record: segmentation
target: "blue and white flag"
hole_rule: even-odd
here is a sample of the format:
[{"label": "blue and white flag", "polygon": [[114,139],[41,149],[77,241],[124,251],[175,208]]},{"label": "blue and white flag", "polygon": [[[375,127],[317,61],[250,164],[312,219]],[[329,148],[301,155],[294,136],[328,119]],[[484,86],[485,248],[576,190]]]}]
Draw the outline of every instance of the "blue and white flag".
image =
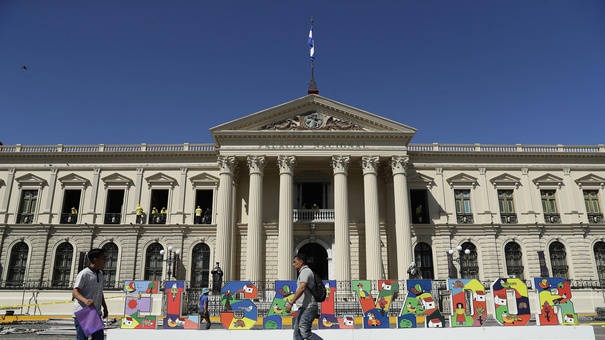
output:
[{"label": "blue and white flag", "polygon": [[310,47],[310,56],[311,60],[314,60],[314,46],[313,31],[313,27],[312,25],[309,32],[308,43]]}]

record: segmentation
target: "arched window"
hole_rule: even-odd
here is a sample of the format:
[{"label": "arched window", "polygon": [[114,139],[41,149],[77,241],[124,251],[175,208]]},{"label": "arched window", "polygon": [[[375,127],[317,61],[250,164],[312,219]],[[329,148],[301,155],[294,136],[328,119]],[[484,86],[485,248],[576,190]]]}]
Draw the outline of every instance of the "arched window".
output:
[{"label": "arched window", "polygon": [[561,242],[556,241],[551,243],[549,247],[550,259],[551,263],[552,275],[554,277],[560,277],[568,280],[568,266],[566,263],[566,252],[565,247]]},{"label": "arched window", "polygon": [[522,263],[522,255],[521,246],[516,242],[508,242],[505,247],[505,256],[507,275],[513,275],[517,278],[524,280],[524,267]]},{"label": "arched window", "polygon": [[104,279],[104,288],[112,288],[116,287],[117,271],[118,252],[118,248],[116,244],[112,242],[104,244],[102,248],[104,250],[106,258],[106,262],[103,269]]},{"label": "arched window", "polygon": [[476,247],[473,243],[469,242],[462,243],[462,250],[459,251],[460,267],[460,273],[462,278],[466,278],[473,279],[471,278],[479,279],[478,274],[479,267],[477,262],[478,256],[477,252]]},{"label": "arched window", "polygon": [[209,287],[209,277],[210,255],[210,249],[208,245],[204,243],[199,243],[194,247],[192,252],[191,271],[191,288],[196,288]]},{"label": "arched window", "polygon": [[19,242],[13,246],[10,256],[6,286],[13,286],[18,287],[22,286],[25,278],[26,268],[29,249],[28,245],[24,242]]},{"label": "arched window", "polygon": [[433,264],[432,251],[431,247],[427,243],[421,242],[416,245],[414,251],[415,262],[420,271],[421,275],[423,279],[434,279],[434,273]]},{"label": "arched window", "polygon": [[71,272],[73,256],[73,246],[68,242],[64,242],[58,246],[56,251],[54,265],[53,278],[51,284],[52,287],[68,288],[70,285]]},{"label": "arched window", "polygon": [[605,285],[605,242],[601,241],[596,242],[593,248],[597,272],[599,280],[601,285]]},{"label": "arched window", "polygon": [[162,244],[157,243],[153,243],[148,247],[146,252],[145,269],[145,273],[144,280],[154,280],[161,281],[163,272],[163,256],[160,252],[163,248]]}]

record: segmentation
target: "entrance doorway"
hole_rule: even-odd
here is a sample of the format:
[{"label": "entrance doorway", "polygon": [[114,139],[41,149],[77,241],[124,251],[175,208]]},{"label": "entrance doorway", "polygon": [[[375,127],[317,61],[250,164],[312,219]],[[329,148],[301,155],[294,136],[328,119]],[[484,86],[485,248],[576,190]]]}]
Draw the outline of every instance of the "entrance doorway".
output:
[{"label": "entrance doorway", "polygon": [[313,271],[319,275],[322,280],[328,280],[328,255],[326,249],[318,243],[308,243],[300,248],[299,253],[304,254],[307,256],[308,265]]}]

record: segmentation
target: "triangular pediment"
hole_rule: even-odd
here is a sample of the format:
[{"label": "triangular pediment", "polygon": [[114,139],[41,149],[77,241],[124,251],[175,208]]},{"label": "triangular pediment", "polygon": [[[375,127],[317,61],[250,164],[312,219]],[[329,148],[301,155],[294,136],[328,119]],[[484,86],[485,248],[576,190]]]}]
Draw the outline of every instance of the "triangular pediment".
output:
[{"label": "triangular pediment", "polygon": [[158,185],[173,186],[177,183],[176,179],[165,174],[160,172],[145,178],[145,179],[150,187],[154,185]]},{"label": "triangular pediment", "polygon": [[125,186],[129,187],[132,183],[131,179],[122,175],[118,173],[114,173],[112,174],[102,178],[103,183],[104,181],[105,187],[112,185],[117,186]]},{"label": "triangular pediment", "polygon": [[600,177],[595,175],[592,173],[575,180],[575,182],[581,187],[579,188],[586,187],[601,187],[601,188],[605,187],[605,178]]},{"label": "triangular pediment", "polygon": [[452,187],[459,186],[470,186],[475,187],[477,184],[477,178],[474,177],[464,173],[460,173],[447,179],[447,181]]},{"label": "triangular pediment", "polygon": [[68,186],[72,186],[85,187],[89,185],[90,185],[90,181],[87,179],[83,177],[73,173],[64,176],[58,179],[61,184],[62,187]]},{"label": "triangular pediment", "polygon": [[197,175],[191,177],[190,180],[194,188],[198,186],[215,186],[219,183],[219,179],[204,172]]},{"label": "triangular pediment", "polygon": [[271,136],[282,134],[299,134],[307,137],[311,132],[316,136],[324,136],[338,134],[365,134],[380,133],[395,134],[406,139],[406,145],[415,133],[415,129],[369,112],[358,109],[318,95],[307,95],[307,96],[252,114],[215,127],[210,130],[219,146],[222,138],[235,138],[233,137],[244,138],[248,135],[256,137],[264,135]]},{"label": "triangular pediment", "polygon": [[15,179],[20,187],[25,185],[42,187],[46,185],[47,181],[44,179],[34,175],[30,173],[29,173]]},{"label": "triangular pediment", "polygon": [[518,178],[507,173],[505,173],[490,179],[490,181],[494,186],[495,187],[504,187],[508,186],[509,187],[513,186],[518,187],[520,184],[520,178]]},{"label": "triangular pediment", "polygon": [[563,179],[552,174],[548,173],[546,174],[541,176],[537,178],[533,179],[533,181],[538,188],[541,187],[552,187],[556,186],[561,187],[563,182]]},{"label": "triangular pediment", "polygon": [[427,186],[431,187],[435,185],[434,179],[433,178],[423,174],[419,173],[414,173],[416,174],[409,175],[407,179],[408,183],[421,183]]}]

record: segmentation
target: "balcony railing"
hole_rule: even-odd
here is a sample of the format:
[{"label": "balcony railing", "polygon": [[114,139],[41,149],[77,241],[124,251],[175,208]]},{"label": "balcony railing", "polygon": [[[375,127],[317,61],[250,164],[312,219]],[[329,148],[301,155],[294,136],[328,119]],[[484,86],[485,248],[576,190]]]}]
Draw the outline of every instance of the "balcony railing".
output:
[{"label": "balcony railing", "polygon": [[501,223],[504,224],[516,224],[517,222],[517,217],[516,213],[501,213]]},{"label": "balcony railing", "polygon": [[558,224],[561,222],[560,219],[560,215],[557,213],[545,213],[544,215],[545,223],[550,224]]},{"label": "balcony railing", "polygon": [[335,218],[335,214],[333,209],[294,209],[293,214],[293,222],[333,222]]},{"label": "balcony railing", "polygon": [[29,213],[21,213],[17,215],[17,223],[20,224],[31,224],[33,223],[34,215],[35,214]]},{"label": "balcony railing", "polygon": [[588,219],[589,223],[602,224],[604,220],[603,219],[603,214],[601,213],[588,213]]},{"label": "balcony railing", "polygon": [[77,215],[76,215],[69,213],[62,213],[61,216],[61,224],[76,224],[77,222]]},{"label": "balcony railing", "polygon": [[460,224],[472,224],[474,223],[473,214],[457,214],[457,223]]},{"label": "balcony railing", "polygon": [[119,213],[106,213],[104,219],[104,224],[120,224],[121,216],[121,214]]}]

